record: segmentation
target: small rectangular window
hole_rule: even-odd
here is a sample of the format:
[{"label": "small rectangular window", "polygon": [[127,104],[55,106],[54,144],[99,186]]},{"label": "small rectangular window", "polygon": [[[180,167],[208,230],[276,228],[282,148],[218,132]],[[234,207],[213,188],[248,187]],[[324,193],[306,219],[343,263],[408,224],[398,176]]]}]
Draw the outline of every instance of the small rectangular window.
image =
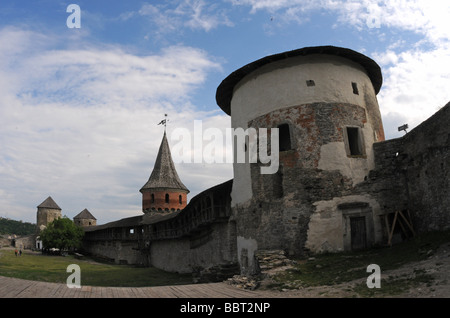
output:
[{"label": "small rectangular window", "polygon": [[306,84],[308,87],[315,86],[315,84],[314,80],[306,80]]},{"label": "small rectangular window", "polygon": [[354,94],[359,95],[358,86],[357,88],[357,83],[353,82],[352,81],[352,86],[353,92]]},{"label": "small rectangular window", "polygon": [[347,138],[349,150],[351,156],[358,156],[363,155],[362,139],[360,135],[360,131],[358,127],[347,127],[346,130],[347,134]]},{"label": "small rectangular window", "polygon": [[278,126],[279,132],[279,151],[284,151],[291,150],[291,143],[290,132],[290,128],[288,124],[282,124]]}]

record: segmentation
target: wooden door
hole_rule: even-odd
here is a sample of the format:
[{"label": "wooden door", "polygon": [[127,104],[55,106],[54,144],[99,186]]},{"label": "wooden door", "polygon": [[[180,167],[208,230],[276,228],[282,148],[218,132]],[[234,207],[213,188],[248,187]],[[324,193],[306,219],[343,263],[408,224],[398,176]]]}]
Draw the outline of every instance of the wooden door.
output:
[{"label": "wooden door", "polygon": [[364,216],[362,217],[352,217],[350,218],[351,240],[351,248],[352,250],[356,250],[365,249],[366,247],[366,225],[365,218]]}]

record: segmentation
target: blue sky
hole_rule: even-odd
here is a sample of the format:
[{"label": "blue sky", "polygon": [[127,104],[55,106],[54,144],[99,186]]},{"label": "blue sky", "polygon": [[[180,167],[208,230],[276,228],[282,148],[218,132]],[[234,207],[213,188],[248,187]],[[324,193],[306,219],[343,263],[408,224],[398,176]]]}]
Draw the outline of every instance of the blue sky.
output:
[{"label": "blue sky", "polygon": [[[215,103],[216,88],[227,75],[248,63],[268,55],[307,46],[332,45],[350,48],[372,57],[381,67],[384,81],[378,97],[387,139],[400,137],[397,127],[408,122],[411,129],[433,114],[450,100],[450,22],[450,4],[446,1],[396,0],[392,1],[352,0],[230,0],[216,1],[194,0],[152,1],[4,1],[0,5],[0,216],[35,223],[37,206],[50,195],[60,205],[63,214],[71,218],[86,208],[97,217],[99,224],[141,214],[141,195],[139,191],[151,173],[163,131],[157,124],[168,114],[168,136],[177,126],[193,130],[194,120],[202,120],[203,128],[216,127],[224,130],[230,126],[230,119]],[[189,198],[210,187],[233,177],[230,164],[197,164],[181,163],[177,165],[179,176],[191,191]],[[71,13],[65,11],[71,2],[81,7],[81,28],[67,28],[66,21]]]}]

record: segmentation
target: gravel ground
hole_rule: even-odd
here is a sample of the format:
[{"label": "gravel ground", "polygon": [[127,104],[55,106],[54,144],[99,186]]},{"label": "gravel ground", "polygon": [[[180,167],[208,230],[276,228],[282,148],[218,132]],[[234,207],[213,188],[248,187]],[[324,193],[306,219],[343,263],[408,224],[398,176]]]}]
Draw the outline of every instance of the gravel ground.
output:
[{"label": "gravel ground", "polygon": [[[381,271],[381,290],[383,287],[383,281],[399,278],[404,279],[414,279],[418,273],[429,275],[430,279],[425,282],[415,284],[405,291],[399,294],[391,295],[384,295],[380,297],[405,298],[450,298],[450,242],[442,245],[425,260],[408,263],[394,270]],[[352,289],[357,285],[366,284],[366,278],[331,286],[323,286],[302,288],[293,290],[287,290],[279,291],[258,289],[262,293],[266,293],[268,297],[278,297],[289,298],[293,297],[304,298],[322,298],[329,297],[333,298],[354,297],[362,297]],[[269,281],[263,281],[262,285],[267,284]]]}]

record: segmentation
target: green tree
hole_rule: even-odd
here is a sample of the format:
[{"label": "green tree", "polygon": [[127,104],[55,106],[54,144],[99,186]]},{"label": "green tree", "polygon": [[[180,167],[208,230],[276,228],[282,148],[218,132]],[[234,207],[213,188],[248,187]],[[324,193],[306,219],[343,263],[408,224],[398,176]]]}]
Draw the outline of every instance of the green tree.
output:
[{"label": "green tree", "polygon": [[36,231],[36,224],[8,219],[0,217],[0,234],[6,234],[27,235],[34,234]]},{"label": "green tree", "polygon": [[73,221],[66,217],[55,219],[55,220],[48,224],[47,228],[42,231],[40,235],[43,245],[45,249],[56,248],[60,250],[60,251],[77,249],[81,247],[84,232],[82,228],[75,225]]}]

